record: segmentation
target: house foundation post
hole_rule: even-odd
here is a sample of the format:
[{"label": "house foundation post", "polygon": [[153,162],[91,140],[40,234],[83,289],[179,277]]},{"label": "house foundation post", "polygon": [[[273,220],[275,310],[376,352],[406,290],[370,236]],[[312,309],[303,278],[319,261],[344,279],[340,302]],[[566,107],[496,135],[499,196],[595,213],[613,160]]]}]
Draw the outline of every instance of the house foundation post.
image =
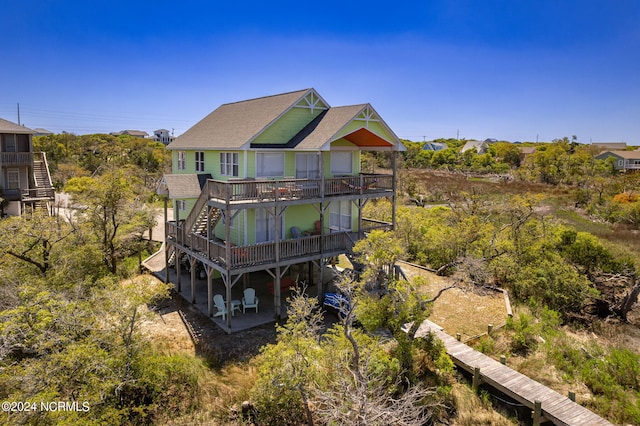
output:
[{"label": "house foundation post", "polygon": [[194,304],[196,303],[195,289],[196,285],[195,281],[196,277],[196,269],[197,261],[194,256],[190,256],[190,277],[191,299],[191,303]]},{"label": "house foundation post", "polygon": [[396,230],[396,201],[397,179],[397,151],[392,151],[392,189],[393,193],[392,198],[392,230]]},{"label": "house foundation post", "polygon": [[214,270],[212,267],[206,266],[207,278],[207,298],[208,310],[208,314],[211,318],[213,315],[213,276]]},{"label": "house foundation post", "polygon": [[176,255],[175,259],[176,265],[175,264],[176,274],[176,280],[177,290],[180,294],[181,290],[181,262],[182,254],[178,249],[176,245]]}]

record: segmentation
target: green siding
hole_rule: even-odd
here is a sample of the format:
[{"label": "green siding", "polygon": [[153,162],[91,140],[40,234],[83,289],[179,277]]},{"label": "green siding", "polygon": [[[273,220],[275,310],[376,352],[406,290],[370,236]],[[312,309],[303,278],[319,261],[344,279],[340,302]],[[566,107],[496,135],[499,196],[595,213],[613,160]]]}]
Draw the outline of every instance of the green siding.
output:
[{"label": "green siding", "polygon": [[[232,244],[240,246],[245,244],[245,216],[247,212],[246,210],[241,210],[235,217],[232,224],[233,225],[230,230],[230,239]],[[214,229],[214,235],[221,240],[226,240],[226,231],[224,222],[221,219],[216,225]]]},{"label": "green siding", "polygon": [[322,112],[321,108],[312,110],[307,108],[296,108],[294,107],[286,113],[270,126],[252,142],[264,144],[281,144],[286,143],[291,139],[317,116]]},{"label": "green siding", "polygon": [[179,219],[186,219],[189,213],[192,209],[196,201],[196,197],[191,199],[180,199],[185,201],[186,205],[186,209],[187,210],[178,212],[176,201],[178,200],[173,200],[174,218],[179,214]]},{"label": "green siding", "polygon": [[254,151],[246,151],[245,154],[247,157],[247,172],[246,176],[249,177],[255,177],[256,175],[256,152]]},{"label": "green siding", "polygon": [[247,226],[247,244],[255,244],[256,239],[255,236],[255,229],[256,231],[255,220],[256,215],[254,209],[246,210],[247,216],[247,222],[246,220]]},{"label": "green siding", "polygon": [[220,172],[220,152],[238,152],[238,162],[239,170],[238,177],[244,177],[244,156],[249,153],[242,151],[217,151],[219,150],[213,151],[205,150],[205,165],[204,172],[195,172],[195,154],[197,150],[185,150],[185,170],[178,170],[178,151],[172,151],[172,173],[178,174],[210,173],[214,179],[225,180],[233,177],[222,176]]},{"label": "green siding", "polygon": [[291,227],[295,226],[299,228],[300,232],[309,231],[313,231],[315,228],[315,223],[319,218],[319,213],[313,205],[308,204],[306,205],[301,205],[291,206],[287,208],[285,220],[285,238],[292,238],[291,231]]}]

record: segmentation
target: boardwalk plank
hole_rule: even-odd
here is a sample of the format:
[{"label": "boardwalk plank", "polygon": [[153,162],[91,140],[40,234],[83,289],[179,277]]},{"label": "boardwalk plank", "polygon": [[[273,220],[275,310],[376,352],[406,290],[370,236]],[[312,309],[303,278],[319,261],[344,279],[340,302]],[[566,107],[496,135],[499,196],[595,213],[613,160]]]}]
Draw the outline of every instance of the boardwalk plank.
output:
[{"label": "boardwalk plank", "polygon": [[[534,401],[538,400],[542,402],[542,415],[554,424],[565,425],[613,426],[612,424],[599,416],[564,396],[516,371],[458,341],[444,332],[436,325],[431,325],[430,329],[436,336],[442,340],[448,353],[456,366],[473,373],[475,367],[480,367],[481,380],[529,407],[533,408]],[[421,330],[425,326],[426,322],[421,325]]]}]

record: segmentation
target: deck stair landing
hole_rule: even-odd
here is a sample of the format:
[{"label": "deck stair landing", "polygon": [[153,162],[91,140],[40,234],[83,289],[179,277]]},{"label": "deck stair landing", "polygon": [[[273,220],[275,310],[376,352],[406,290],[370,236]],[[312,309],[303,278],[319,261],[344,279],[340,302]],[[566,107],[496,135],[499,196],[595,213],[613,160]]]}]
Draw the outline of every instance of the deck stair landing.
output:
[{"label": "deck stair landing", "polygon": [[475,350],[444,332],[440,326],[426,320],[421,325],[415,337],[420,337],[432,332],[442,340],[449,355],[457,366],[473,374],[475,370],[479,367],[480,381],[502,392],[533,410],[535,401],[541,401],[541,421],[548,421],[556,425],[613,426],[613,424],[602,418],[568,398],[487,356]]}]

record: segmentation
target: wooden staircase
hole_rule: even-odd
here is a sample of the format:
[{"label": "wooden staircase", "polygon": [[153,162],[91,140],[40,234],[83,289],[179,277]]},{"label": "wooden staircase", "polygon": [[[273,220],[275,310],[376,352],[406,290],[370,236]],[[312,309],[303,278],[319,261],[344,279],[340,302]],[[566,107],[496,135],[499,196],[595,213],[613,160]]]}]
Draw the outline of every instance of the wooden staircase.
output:
[{"label": "wooden staircase", "polygon": [[52,188],[52,186],[48,170],[46,165],[44,161],[34,161],[34,176],[35,184],[36,188]]},{"label": "wooden staircase", "polygon": [[201,210],[201,211],[191,230],[191,233],[200,235],[205,236],[207,235],[207,222],[211,222],[209,223],[212,230],[216,225],[222,216],[221,210],[216,208],[212,208],[207,218],[207,206],[205,205]]},{"label": "wooden staircase", "polygon": [[207,224],[209,221],[211,229],[215,226],[222,216],[221,210],[213,207],[207,215],[208,205],[207,207],[208,195],[208,185],[205,185],[200,195],[196,201],[191,211],[184,221],[184,230],[189,234],[195,234],[203,236],[207,236]]},{"label": "wooden staircase", "polygon": [[23,210],[32,213],[39,210],[49,214],[51,205],[55,198],[55,191],[52,184],[45,152],[34,153],[33,170],[33,187],[23,191],[21,198],[22,206]]},{"label": "wooden staircase", "polygon": [[49,170],[45,152],[41,152],[34,156],[34,162],[33,171],[35,187],[38,192],[41,192],[44,197],[50,196],[53,200],[54,191]]},{"label": "wooden staircase", "polygon": [[168,253],[168,257],[167,264],[171,266],[175,264],[176,255],[176,251],[174,246],[173,245],[169,245]]}]

